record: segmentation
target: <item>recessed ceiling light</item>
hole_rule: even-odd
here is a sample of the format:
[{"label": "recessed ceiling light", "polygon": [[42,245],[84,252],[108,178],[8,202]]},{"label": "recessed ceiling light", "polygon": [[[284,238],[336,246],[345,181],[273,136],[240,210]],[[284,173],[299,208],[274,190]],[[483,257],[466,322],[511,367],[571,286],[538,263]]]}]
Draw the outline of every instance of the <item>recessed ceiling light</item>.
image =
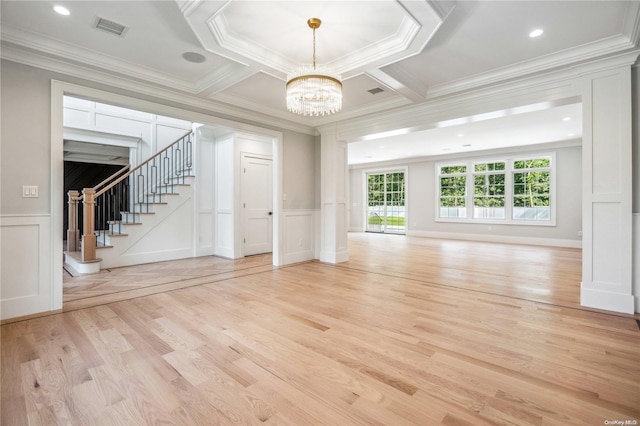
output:
[{"label": "recessed ceiling light", "polygon": [[70,15],[70,11],[66,8],[65,7],[60,5],[57,5],[53,7],[53,10],[57,13],[61,15],[66,16]]},{"label": "recessed ceiling light", "polygon": [[571,137],[576,135],[573,133],[569,133],[567,136]]},{"label": "recessed ceiling light", "polygon": [[542,29],[535,29],[529,33],[529,37],[534,38],[541,36],[544,32]]},{"label": "recessed ceiling light", "polygon": [[561,120],[566,121],[570,121],[571,119],[571,117],[565,117]]},{"label": "recessed ceiling light", "polygon": [[457,134],[458,137],[462,137],[465,135],[462,133]]},{"label": "recessed ceiling light", "polygon": [[182,56],[186,61],[194,63],[202,63],[206,61],[206,56],[205,58],[202,54],[195,52],[186,52],[182,54]]},{"label": "recessed ceiling light", "polygon": [[386,147],[384,146],[379,146],[380,149],[384,149]]}]

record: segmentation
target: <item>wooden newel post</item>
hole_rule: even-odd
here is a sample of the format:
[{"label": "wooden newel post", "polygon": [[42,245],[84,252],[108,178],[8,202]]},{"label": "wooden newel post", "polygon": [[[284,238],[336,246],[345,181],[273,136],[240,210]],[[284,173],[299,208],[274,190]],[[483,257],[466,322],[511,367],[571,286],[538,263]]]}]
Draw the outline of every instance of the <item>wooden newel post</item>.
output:
[{"label": "wooden newel post", "polygon": [[80,250],[80,236],[78,226],[78,207],[79,191],[72,190],[68,192],[68,219],[67,242],[67,251],[72,252]]},{"label": "wooden newel post", "polygon": [[83,261],[91,261],[96,259],[96,236],[94,231],[95,221],[95,211],[94,207],[95,203],[95,190],[91,188],[83,188],[83,195],[84,199],[83,208],[83,235],[81,249]]}]

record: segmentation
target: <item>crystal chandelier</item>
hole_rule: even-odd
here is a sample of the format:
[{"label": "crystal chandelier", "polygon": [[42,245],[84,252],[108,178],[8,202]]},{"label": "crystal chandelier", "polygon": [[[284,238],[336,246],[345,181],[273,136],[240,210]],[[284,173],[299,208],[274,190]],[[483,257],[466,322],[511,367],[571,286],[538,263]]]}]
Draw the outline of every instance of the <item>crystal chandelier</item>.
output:
[{"label": "crystal chandelier", "polygon": [[294,113],[305,116],[325,116],[340,111],[342,104],[342,84],[340,80],[340,76],[316,67],[316,45],[315,30],[321,26],[321,20],[317,18],[311,18],[306,22],[313,31],[313,65],[300,67],[287,76],[286,93],[287,109]]}]

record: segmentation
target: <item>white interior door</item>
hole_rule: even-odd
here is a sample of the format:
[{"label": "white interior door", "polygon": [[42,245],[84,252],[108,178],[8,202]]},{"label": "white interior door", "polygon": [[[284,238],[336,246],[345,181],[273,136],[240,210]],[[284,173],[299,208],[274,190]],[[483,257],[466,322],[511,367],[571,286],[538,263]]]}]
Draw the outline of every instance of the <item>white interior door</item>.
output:
[{"label": "white interior door", "polygon": [[242,154],[242,178],[241,183],[244,238],[244,256],[272,252],[272,228],[273,224],[272,193],[272,160]]}]

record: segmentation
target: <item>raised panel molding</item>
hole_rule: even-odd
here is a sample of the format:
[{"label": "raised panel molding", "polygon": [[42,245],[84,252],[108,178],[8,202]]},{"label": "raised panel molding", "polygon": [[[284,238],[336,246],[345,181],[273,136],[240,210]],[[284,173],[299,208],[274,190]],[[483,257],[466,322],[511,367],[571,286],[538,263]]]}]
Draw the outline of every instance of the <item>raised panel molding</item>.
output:
[{"label": "raised panel molding", "polygon": [[284,230],[284,245],[283,264],[288,264],[312,260],[315,258],[315,249],[316,245],[315,238],[315,226],[318,210],[283,210]]},{"label": "raised panel molding", "polygon": [[0,277],[0,318],[5,319],[28,315],[60,308],[62,306],[55,306],[50,281],[52,267],[51,244],[51,217],[47,215],[0,216]]},{"label": "raised panel molding", "polygon": [[630,65],[583,76],[583,117],[584,123],[583,146],[583,256],[581,302],[583,306],[626,313],[634,313],[633,274],[632,170],[632,141],[631,116],[632,110]]}]

